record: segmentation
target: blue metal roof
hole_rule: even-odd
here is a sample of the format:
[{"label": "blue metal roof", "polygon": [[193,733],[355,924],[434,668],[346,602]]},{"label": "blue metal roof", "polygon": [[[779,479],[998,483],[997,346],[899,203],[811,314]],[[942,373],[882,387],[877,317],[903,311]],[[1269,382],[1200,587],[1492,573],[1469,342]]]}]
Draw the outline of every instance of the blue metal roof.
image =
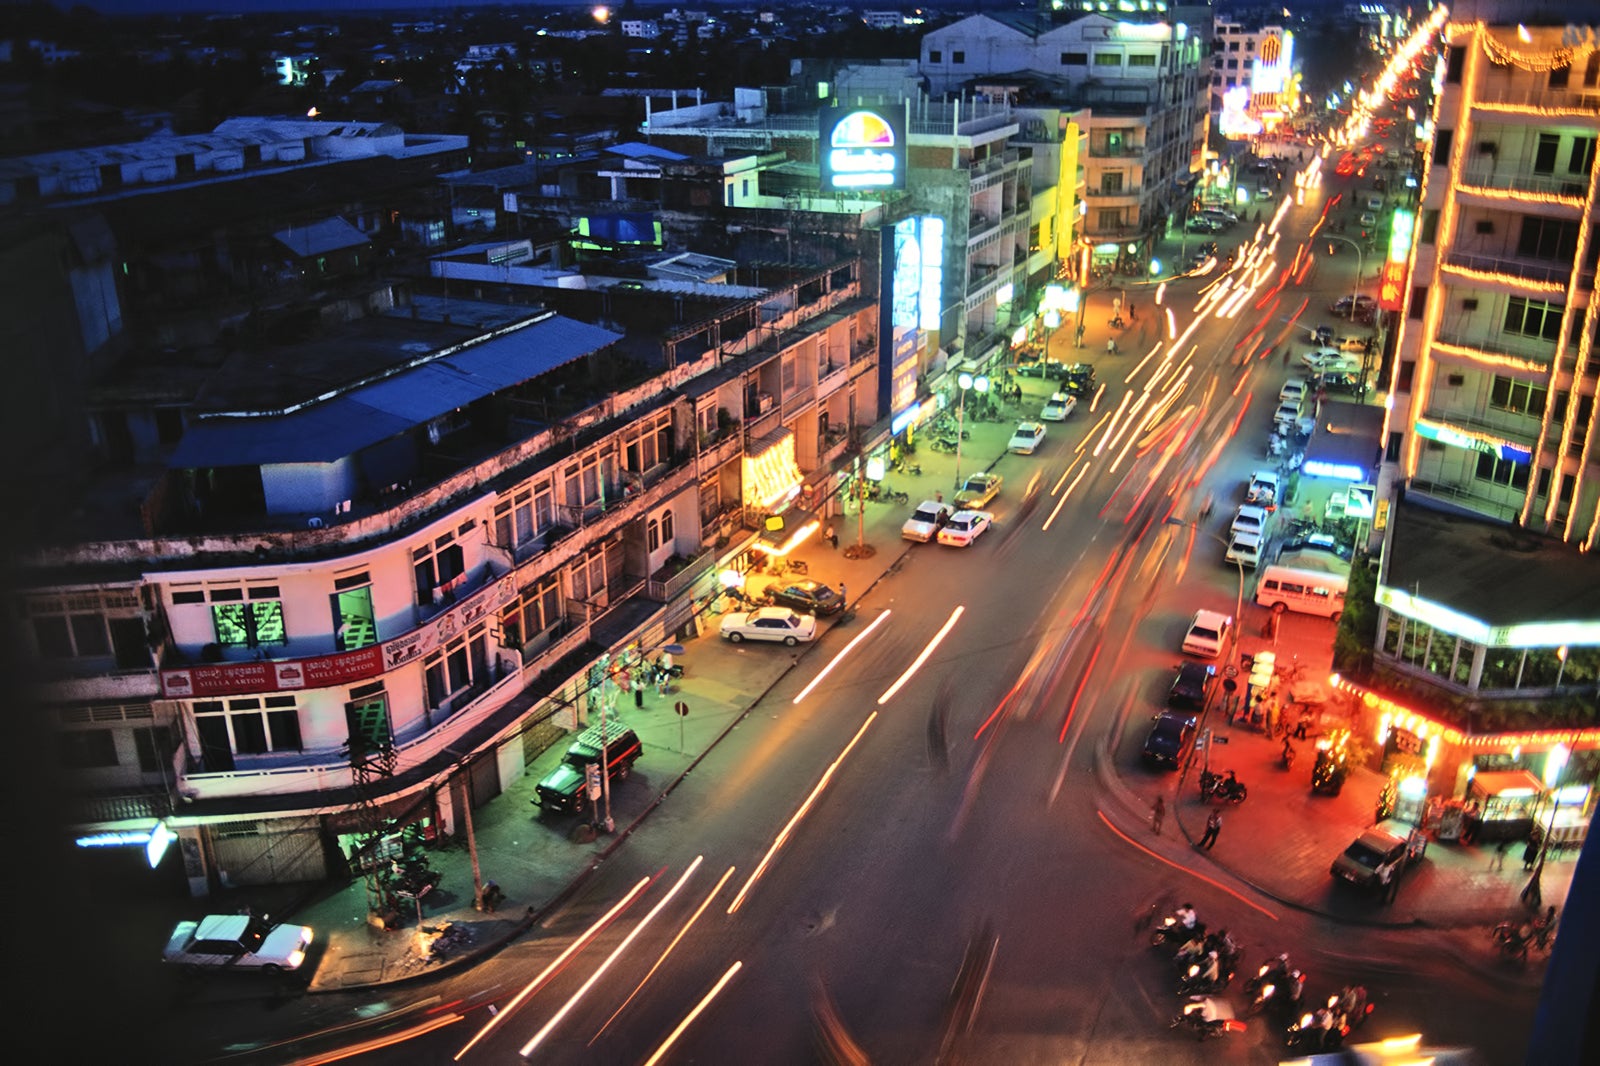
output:
[{"label": "blue metal roof", "polygon": [[621,334],[557,315],[484,341],[336,397],[284,415],[260,415],[205,418],[187,428],[168,464],[172,469],[334,462],[494,393],[535,378],[620,340]]}]

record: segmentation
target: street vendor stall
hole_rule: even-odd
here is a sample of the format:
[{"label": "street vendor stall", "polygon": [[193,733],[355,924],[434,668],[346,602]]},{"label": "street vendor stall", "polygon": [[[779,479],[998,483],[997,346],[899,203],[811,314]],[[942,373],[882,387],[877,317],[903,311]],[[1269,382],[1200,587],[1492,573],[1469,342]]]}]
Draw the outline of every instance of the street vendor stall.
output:
[{"label": "street vendor stall", "polygon": [[1467,795],[1468,805],[1464,818],[1463,838],[1470,842],[1485,843],[1527,839],[1532,832],[1536,810],[1545,791],[1543,781],[1527,770],[1478,772],[1470,782]]}]

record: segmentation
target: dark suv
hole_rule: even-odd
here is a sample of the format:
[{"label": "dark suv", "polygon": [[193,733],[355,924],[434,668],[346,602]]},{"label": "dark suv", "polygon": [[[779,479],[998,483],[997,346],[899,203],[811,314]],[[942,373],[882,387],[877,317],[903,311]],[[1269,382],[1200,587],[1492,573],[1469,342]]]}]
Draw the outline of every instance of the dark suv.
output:
[{"label": "dark suv", "polygon": [[1193,746],[1197,727],[1197,718],[1188,713],[1180,711],[1166,711],[1157,716],[1143,747],[1142,757],[1149,764],[1170,769],[1177,769]]},{"label": "dark suv", "polygon": [[1095,385],[1095,369],[1093,365],[1088,363],[1076,363],[1066,367],[1063,377],[1065,391],[1070,395],[1086,397],[1094,391]]},{"label": "dark suv", "polygon": [[[563,760],[537,784],[535,797],[529,801],[540,807],[542,813],[556,814],[581,813],[588,807],[589,799],[585,783],[585,768],[589,765],[599,766],[601,762],[601,736],[599,727],[591,727],[578,736],[571,744]],[[607,724],[606,768],[612,781],[627,778],[634,762],[642,753],[641,743],[633,730],[615,723]]]}]

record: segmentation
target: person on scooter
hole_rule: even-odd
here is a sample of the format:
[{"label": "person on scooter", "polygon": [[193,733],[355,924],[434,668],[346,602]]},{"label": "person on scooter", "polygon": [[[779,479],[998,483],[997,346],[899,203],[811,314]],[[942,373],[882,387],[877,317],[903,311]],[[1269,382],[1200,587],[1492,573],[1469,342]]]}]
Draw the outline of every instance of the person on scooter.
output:
[{"label": "person on scooter", "polygon": [[1185,929],[1192,931],[1196,928],[1197,914],[1192,903],[1185,902],[1176,910],[1176,916]]},{"label": "person on scooter", "polygon": [[1218,951],[1213,950],[1207,952],[1199,978],[1206,988],[1216,989],[1220,986],[1221,966]]}]

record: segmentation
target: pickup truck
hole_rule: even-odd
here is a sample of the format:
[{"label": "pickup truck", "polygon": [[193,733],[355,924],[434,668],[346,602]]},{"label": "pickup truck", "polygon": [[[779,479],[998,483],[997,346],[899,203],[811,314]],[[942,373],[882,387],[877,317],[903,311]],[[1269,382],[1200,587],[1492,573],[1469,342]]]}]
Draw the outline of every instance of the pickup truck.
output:
[{"label": "pickup truck", "polygon": [[956,494],[955,502],[957,509],[975,509],[985,507],[998,495],[1003,483],[1002,476],[993,473],[984,472],[973,474],[967,478],[961,490]]}]

